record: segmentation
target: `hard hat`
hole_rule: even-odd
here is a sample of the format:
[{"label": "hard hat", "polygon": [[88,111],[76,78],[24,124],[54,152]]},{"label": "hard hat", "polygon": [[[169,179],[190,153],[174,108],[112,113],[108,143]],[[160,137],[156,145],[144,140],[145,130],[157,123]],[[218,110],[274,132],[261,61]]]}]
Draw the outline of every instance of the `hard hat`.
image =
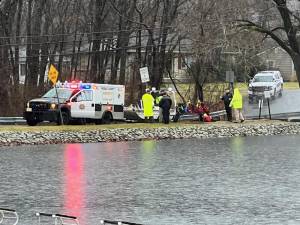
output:
[{"label": "hard hat", "polygon": [[145,92],[149,92],[151,90],[147,88],[146,87]]},{"label": "hard hat", "polygon": [[172,90],[171,86],[170,88],[169,86],[168,91],[171,92]]},{"label": "hard hat", "polygon": [[152,91],[156,91],[156,88],[154,87],[151,88]]}]

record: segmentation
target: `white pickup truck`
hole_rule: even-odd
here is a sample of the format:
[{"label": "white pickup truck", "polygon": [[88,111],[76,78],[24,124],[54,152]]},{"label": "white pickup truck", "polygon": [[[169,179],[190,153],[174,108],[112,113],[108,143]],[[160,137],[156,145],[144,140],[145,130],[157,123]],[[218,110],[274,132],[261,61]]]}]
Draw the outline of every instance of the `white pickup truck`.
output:
[{"label": "white pickup truck", "polygon": [[249,104],[250,103],[257,102],[258,100],[259,99],[264,98],[265,94],[265,90],[269,92],[272,99],[274,99],[278,96],[282,96],[283,88],[283,79],[280,72],[278,71],[264,71],[257,73],[252,80],[250,80],[248,91]]}]

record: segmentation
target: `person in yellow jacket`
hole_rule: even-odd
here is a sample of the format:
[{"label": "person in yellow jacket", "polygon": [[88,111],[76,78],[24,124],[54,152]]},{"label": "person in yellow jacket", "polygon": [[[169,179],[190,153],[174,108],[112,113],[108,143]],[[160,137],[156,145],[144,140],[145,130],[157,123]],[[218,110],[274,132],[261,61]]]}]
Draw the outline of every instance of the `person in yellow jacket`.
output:
[{"label": "person in yellow jacket", "polygon": [[236,88],[235,87],[233,96],[229,106],[233,109],[233,113],[235,118],[235,121],[238,122],[240,121],[241,123],[245,120],[242,112],[243,106],[243,99],[241,94],[238,88]]},{"label": "person in yellow jacket", "polygon": [[142,100],[144,112],[144,115],[145,121],[149,121],[150,119],[150,122],[153,121],[153,113],[154,99],[149,89],[146,89],[146,93],[142,96]]}]

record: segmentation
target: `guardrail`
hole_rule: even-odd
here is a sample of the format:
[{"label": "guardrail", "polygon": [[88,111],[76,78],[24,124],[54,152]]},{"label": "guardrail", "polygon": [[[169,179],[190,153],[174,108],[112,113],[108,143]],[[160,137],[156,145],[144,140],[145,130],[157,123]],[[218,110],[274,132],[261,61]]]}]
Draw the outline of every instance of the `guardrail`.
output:
[{"label": "guardrail", "polygon": [[120,221],[106,220],[101,220],[100,223],[101,225],[104,224],[102,225],[106,224],[119,225],[143,225],[143,224],[131,222],[124,221]]},{"label": "guardrail", "polygon": [[46,221],[49,222],[54,222],[54,225],[79,225],[79,222],[77,218],[78,217],[66,215],[60,214],[54,214],[39,212],[35,214],[38,218],[38,223],[39,225],[42,224],[42,217],[47,218],[51,221]]},{"label": "guardrail", "polygon": [[[199,118],[199,114],[193,113],[186,113],[188,114],[184,114],[180,115],[179,121],[180,120],[198,120]],[[219,110],[221,111],[210,112],[209,115],[213,117],[221,117],[226,115],[226,111],[224,110]]]},{"label": "guardrail", "polygon": [[[13,225],[17,225],[19,220],[19,217],[16,211],[16,210],[4,208],[0,208],[0,224],[4,224],[5,221],[6,222],[12,222]],[[8,223],[5,223],[6,224]]]},{"label": "guardrail", "polygon": [[[25,121],[23,117],[0,117],[0,124],[5,125],[11,125],[22,124],[26,124],[26,119]],[[200,117],[199,116],[198,114],[184,114],[182,115],[181,115],[179,120],[196,120]],[[214,117],[222,116],[226,115],[226,111],[224,110],[220,110],[222,111],[211,112],[210,115]]]},{"label": "guardrail", "polygon": [[[280,120],[291,121],[295,119],[296,120],[300,119],[300,112],[289,112],[285,113],[280,113],[272,114],[271,113],[272,119],[276,120]],[[259,115],[253,115],[251,116],[247,116],[246,119],[259,119]],[[269,114],[268,114],[261,115],[260,119],[269,119]]]},{"label": "guardrail", "polygon": [[0,117],[0,124],[8,125],[19,124],[25,124],[26,122],[23,117]]}]

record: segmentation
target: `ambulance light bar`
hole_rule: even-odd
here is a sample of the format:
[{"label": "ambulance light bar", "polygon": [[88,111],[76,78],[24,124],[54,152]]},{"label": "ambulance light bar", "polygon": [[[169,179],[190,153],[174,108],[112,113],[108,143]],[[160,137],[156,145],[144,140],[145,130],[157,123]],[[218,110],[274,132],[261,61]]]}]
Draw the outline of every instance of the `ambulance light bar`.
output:
[{"label": "ambulance light bar", "polygon": [[92,87],[92,84],[88,83],[82,83],[81,81],[79,82],[73,82],[75,81],[70,82],[64,81],[66,82],[62,83],[58,81],[56,84],[56,87],[59,88],[63,88],[78,89],[82,90],[83,89],[89,90],[90,89],[97,89],[96,85],[94,88],[94,84]]},{"label": "ambulance light bar", "polygon": [[66,87],[73,89],[78,89],[78,84],[72,83],[68,86]]},{"label": "ambulance light bar", "polygon": [[80,89],[91,89],[91,84],[81,84]]}]

